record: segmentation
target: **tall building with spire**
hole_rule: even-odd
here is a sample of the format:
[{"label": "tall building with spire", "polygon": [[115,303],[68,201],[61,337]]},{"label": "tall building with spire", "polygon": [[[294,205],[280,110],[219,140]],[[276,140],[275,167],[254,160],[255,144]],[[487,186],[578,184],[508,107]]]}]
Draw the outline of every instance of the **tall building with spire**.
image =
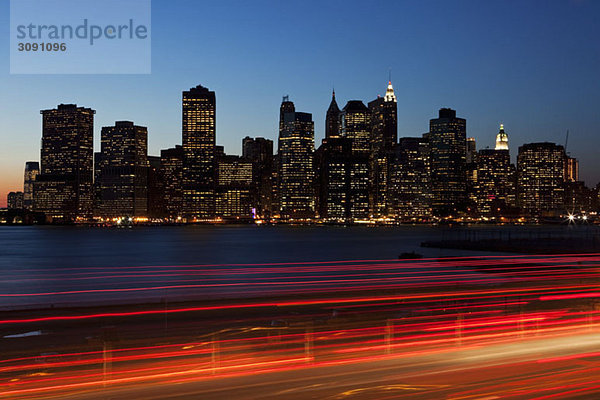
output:
[{"label": "tall building with spire", "polygon": [[368,107],[371,115],[370,156],[370,181],[371,187],[369,196],[370,210],[370,214],[376,218],[384,217],[388,214],[387,209],[387,194],[389,183],[389,177],[390,159],[397,141],[397,102],[393,87],[390,79],[384,97],[379,96],[374,100],[368,103]]},{"label": "tall building with spire", "polygon": [[495,150],[509,150],[508,143],[508,136],[505,131],[504,127],[501,123],[499,132],[496,137],[496,141]]},{"label": "tall building with spire", "polygon": [[203,220],[214,218],[215,214],[215,151],[216,129],[216,101],[215,92],[200,85],[182,93],[182,136],[183,158],[183,214],[192,221],[196,219]]},{"label": "tall building with spire", "polygon": [[333,90],[331,102],[328,109],[326,114],[325,135],[326,138],[335,138],[340,137],[340,114],[341,112],[337,104],[335,96],[335,90]]}]

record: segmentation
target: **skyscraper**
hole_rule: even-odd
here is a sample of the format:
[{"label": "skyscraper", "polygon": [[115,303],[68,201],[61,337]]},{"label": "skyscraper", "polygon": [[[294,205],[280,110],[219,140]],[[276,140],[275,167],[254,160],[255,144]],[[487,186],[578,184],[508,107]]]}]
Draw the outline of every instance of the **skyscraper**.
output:
[{"label": "skyscraper", "polygon": [[96,167],[98,171],[96,184],[98,189],[99,197],[98,215],[102,217],[140,217],[148,215],[148,182],[147,127],[139,126],[129,121],[117,121],[114,126],[103,127],[101,131],[101,153]]},{"label": "skyscraper", "polygon": [[[279,139],[279,146],[278,153],[280,166],[279,181],[279,206],[281,219],[304,219],[314,217],[315,205],[313,182],[314,132],[314,124],[311,114],[299,112],[284,112]],[[283,111],[284,105],[289,109],[294,109],[294,105],[285,102],[291,103],[285,97],[281,107]]]},{"label": "skyscraper", "polygon": [[332,99],[326,114],[325,129],[325,138],[331,138],[340,137],[341,134],[340,129],[340,114],[341,112],[337,104],[335,96],[335,90],[332,93]]},{"label": "skyscraper", "polygon": [[536,214],[543,211],[559,211],[564,210],[564,169],[566,156],[563,146],[547,142],[525,144],[519,148],[517,160],[518,188],[518,198],[520,206],[527,213]]},{"label": "skyscraper", "polygon": [[36,178],[39,173],[39,162],[30,161],[26,162],[24,174],[23,206],[26,210],[33,210],[34,206],[34,185]]},{"label": "skyscraper", "polygon": [[25,207],[23,202],[24,198],[24,193],[20,191],[16,191],[18,192],[9,192],[7,195],[7,208],[10,210],[21,210]]},{"label": "skyscraper", "polygon": [[93,147],[93,125],[95,111],[89,108],[79,107],[74,104],[60,104],[56,109],[42,110],[42,121],[41,173],[36,177],[35,188],[34,210],[45,213],[52,220],[65,221],[86,220],[92,217]]},{"label": "skyscraper", "polygon": [[259,137],[255,138],[245,137],[242,142],[242,157],[253,162],[253,193],[256,199],[255,204],[257,204],[257,216],[266,219],[270,219],[273,214],[273,171],[274,167],[273,146],[273,141],[271,140]]},{"label": "skyscraper", "polygon": [[370,211],[372,216],[378,218],[387,216],[387,194],[389,182],[389,172],[390,160],[394,147],[397,142],[397,103],[393,88],[390,80],[384,97],[380,97],[368,103],[368,107],[371,114],[370,159],[369,170],[370,168]]},{"label": "skyscraper", "polygon": [[370,142],[371,132],[371,114],[368,108],[359,100],[350,100],[344,107],[341,114],[341,124],[342,136],[346,137],[352,140],[352,150],[354,154],[359,154],[368,155],[371,150]]},{"label": "skyscraper", "polygon": [[177,145],[173,148],[161,150],[161,164],[160,169],[162,178],[164,183],[163,194],[163,198],[166,215],[171,218],[181,217],[183,208],[182,182],[183,166],[183,146]]},{"label": "skyscraper", "polygon": [[510,158],[508,149],[483,149],[479,151],[477,159],[477,180],[475,190],[477,208],[480,215],[488,216],[493,215],[501,215],[507,206],[511,205],[512,188],[511,181],[511,169]]},{"label": "skyscraper", "polygon": [[257,206],[252,195],[253,173],[253,163],[248,159],[233,155],[220,156],[217,160],[217,179],[216,202],[216,215],[225,219],[243,219],[250,220],[253,216],[253,210]]},{"label": "skyscraper", "polygon": [[441,108],[439,112],[439,118],[430,120],[430,130],[428,137],[430,148],[431,170],[432,204],[434,214],[440,216],[456,215],[455,212],[465,209],[466,193],[466,119],[456,118],[456,111],[448,108]]},{"label": "skyscraper", "polygon": [[317,174],[318,204],[319,217],[327,221],[344,223],[367,219],[369,215],[368,199],[369,191],[369,158],[365,155],[352,155],[352,143],[351,139],[341,137],[324,139],[322,144],[317,151],[315,158]]},{"label": "skyscraper", "polygon": [[390,80],[387,87],[386,93],[384,97],[380,97],[368,103],[368,107],[371,115],[371,149],[375,152],[391,151],[397,142],[397,102],[392,85]]},{"label": "skyscraper", "polygon": [[399,143],[395,150],[395,154],[391,161],[388,203],[389,215],[399,221],[407,221],[407,222],[428,220],[431,216],[431,195],[429,143],[426,137],[405,137],[400,139]]},{"label": "skyscraper", "polygon": [[212,219],[215,215],[215,151],[216,129],[216,101],[215,92],[200,85],[183,92],[182,97],[182,136],[183,158],[183,213],[190,221]]}]

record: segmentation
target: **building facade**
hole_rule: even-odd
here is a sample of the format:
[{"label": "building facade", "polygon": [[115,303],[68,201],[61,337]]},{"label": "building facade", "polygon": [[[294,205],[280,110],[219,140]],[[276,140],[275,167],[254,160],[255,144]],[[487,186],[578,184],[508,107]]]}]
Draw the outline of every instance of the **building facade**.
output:
[{"label": "building facade", "polygon": [[182,185],[183,197],[183,213],[189,221],[211,220],[215,215],[215,151],[216,129],[216,101],[215,92],[200,85],[182,93],[182,137],[183,159],[183,181]]},{"label": "building facade", "polygon": [[519,148],[517,160],[518,192],[518,199],[520,207],[527,213],[536,214],[543,212],[564,210],[565,194],[564,182],[565,168],[565,154],[564,147],[553,143],[544,142],[525,144]]},{"label": "building facade", "polygon": [[36,178],[40,171],[39,168],[39,162],[30,161],[26,163],[24,173],[24,179],[23,202],[23,208],[27,210],[33,210],[34,206],[34,187]]},{"label": "building facade", "polygon": [[20,191],[16,191],[18,192],[9,192],[7,195],[7,208],[10,210],[20,210],[24,209],[24,193]]},{"label": "building facade", "polygon": [[456,118],[456,111],[448,108],[441,108],[437,119],[430,119],[430,130],[428,134],[430,153],[432,200],[433,214],[441,217],[454,215],[465,209],[466,201],[467,178],[466,167],[466,119]]},{"label": "building facade", "polygon": [[50,220],[66,222],[91,219],[93,207],[93,128],[95,111],[89,108],[79,107],[74,104],[61,104],[55,109],[42,110],[42,137],[40,174],[36,178],[34,186],[35,195],[34,202],[34,209],[45,214]]},{"label": "building facade", "polygon": [[125,217],[148,217],[148,168],[147,141],[148,133],[146,127],[136,125],[129,121],[117,121],[114,126],[103,127],[101,131],[101,151],[96,167],[98,171],[96,184],[98,196],[98,204],[97,215],[104,218]]},{"label": "building facade", "polygon": [[397,102],[393,87],[390,80],[384,97],[380,97],[368,103],[368,107],[371,115],[370,161],[369,165],[370,173],[370,213],[372,217],[377,218],[387,217],[388,213],[387,204],[390,168],[390,163],[397,140]]},{"label": "building facade", "polygon": [[255,138],[245,137],[242,141],[242,157],[253,162],[253,195],[255,199],[257,217],[268,220],[274,215],[273,205],[273,191],[274,181],[273,176],[274,168],[273,141],[271,140],[259,137]]},{"label": "building facade", "polygon": [[428,221],[431,217],[431,195],[429,143],[426,137],[405,137],[400,139],[391,163],[390,176],[390,187],[388,201],[388,208],[390,217],[402,222]]},{"label": "building facade", "polygon": [[253,162],[242,157],[231,155],[227,155],[217,158],[217,179],[216,202],[216,216],[225,219],[249,220],[253,219],[256,213],[256,204],[252,201],[256,200],[253,195]]},{"label": "building facade", "polygon": [[183,193],[182,189],[183,177],[183,147],[177,144],[174,148],[165,149],[161,150],[160,165],[161,177],[163,181],[163,197],[165,212],[166,216],[172,219],[176,219],[183,215]]},{"label": "building facade", "polygon": [[278,190],[280,218],[285,219],[309,219],[314,217],[315,203],[313,180],[314,134],[314,124],[311,114],[299,112],[287,112],[283,114],[282,129],[279,136],[279,147],[278,151],[279,161],[279,190]]}]

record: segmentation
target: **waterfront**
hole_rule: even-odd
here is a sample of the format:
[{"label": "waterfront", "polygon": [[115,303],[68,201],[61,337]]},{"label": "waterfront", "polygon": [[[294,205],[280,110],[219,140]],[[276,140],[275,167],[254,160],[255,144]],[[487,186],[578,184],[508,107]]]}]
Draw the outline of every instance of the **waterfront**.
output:
[{"label": "waterfront", "polygon": [[[340,280],[344,266],[328,274],[322,271],[294,275],[284,263],[301,263],[364,260],[396,260],[401,253],[416,252],[430,258],[481,255],[501,255],[506,253],[430,248],[420,248],[423,241],[474,238],[501,238],[538,235],[541,239],[547,235],[588,235],[596,229],[590,226],[539,226],[533,227],[497,226],[476,226],[468,228],[456,228],[429,226],[371,227],[295,226],[197,226],[178,227],[95,228],[72,226],[59,227],[53,226],[7,227],[0,229],[0,290],[2,307],[37,306],[71,303],[107,301],[116,302],[178,300],[194,298],[242,297],[273,294],[294,289],[292,283],[276,285],[274,281],[282,281],[292,276],[302,282],[309,282],[324,278]],[[143,287],[165,287],[160,290],[103,293],[95,291]],[[14,294],[69,292],[84,293],[36,296],[9,296]],[[264,278],[272,281],[257,285],[248,283],[249,275],[255,280]],[[371,278],[381,278],[380,284],[386,278],[375,274]],[[427,268],[417,271],[427,275]],[[249,270],[247,274],[239,274],[245,268]],[[435,262],[430,269],[438,270]],[[182,285],[194,286],[173,289]],[[232,273],[231,265],[238,265]]]}]

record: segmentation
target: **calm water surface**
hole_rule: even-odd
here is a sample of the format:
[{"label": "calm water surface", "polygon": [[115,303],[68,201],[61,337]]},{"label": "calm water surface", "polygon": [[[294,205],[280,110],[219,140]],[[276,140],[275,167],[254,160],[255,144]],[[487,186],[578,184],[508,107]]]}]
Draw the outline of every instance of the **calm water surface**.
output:
[{"label": "calm water surface", "polygon": [[[0,296],[0,307],[35,304],[39,305],[82,301],[127,300],[149,298],[197,295],[216,296],[231,294],[244,295],[244,288],[218,287],[219,282],[239,282],[241,278],[230,274],[231,264],[254,264],[354,260],[394,260],[403,252],[417,251],[427,257],[436,257],[485,254],[460,250],[428,249],[418,247],[422,241],[465,237],[465,230],[426,226],[379,227],[281,226],[208,226],[107,228],[31,226],[27,227],[0,227]],[[112,294],[51,295],[39,297],[11,297],[6,294],[36,293],[204,283],[209,282],[212,286],[207,288],[173,292],[167,289],[161,291]],[[475,227],[468,231],[490,236],[510,230],[522,232],[567,229],[563,227],[542,228]],[[203,268],[204,272],[173,268],[178,266],[218,264]],[[267,277],[277,278],[277,272],[263,274]],[[304,279],[317,279],[314,273]],[[130,267],[149,267],[134,269]]]}]

